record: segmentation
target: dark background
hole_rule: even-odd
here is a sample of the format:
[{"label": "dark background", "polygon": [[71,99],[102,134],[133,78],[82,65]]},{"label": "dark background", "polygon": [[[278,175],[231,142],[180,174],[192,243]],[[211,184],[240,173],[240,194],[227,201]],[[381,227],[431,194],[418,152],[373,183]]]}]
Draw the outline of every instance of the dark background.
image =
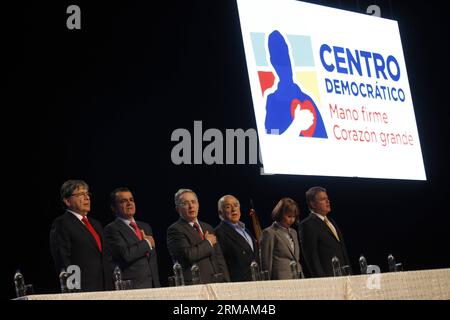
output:
[{"label": "dark background", "polygon": [[[215,226],[219,221],[217,214],[217,201],[223,194],[234,194],[241,202],[242,220],[250,227],[249,201],[252,197],[263,228],[271,223],[270,214],[277,201],[285,195],[299,202],[302,219],[308,215],[303,193],[310,187],[318,184],[327,188],[332,204],[332,216],[343,230],[354,271],[360,254],[387,272],[387,255],[391,252],[406,270],[415,270],[450,267],[448,232],[450,227],[448,200],[450,196],[449,177],[448,89],[449,21],[441,1],[308,1],[363,13],[368,4],[379,4],[384,17],[397,19],[399,24],[428,181],[414,181],[283,175],[260,176],[260,165],[174,165],[171,161],[171,133],[178,128],[185,128],[193,134],[194,120],[202,120],[203,128],[234,129],[256,128],[236,3],[232,0],[215,1],[169,1],[162,7],[154,1],[101,2],[59,1],[23,5],[18,11],[20,18],[13,23],[20,26],[22,36],[13,37],[15,48],[19,49],[8,78],[8,89],[15,103],[6,106],[13,116],[3,116],[4,125],[14,124],[13,129],[3,136],[8,152],[4,173],[13,177],[4,194],[16,223],[5,225],[7,255],[3,294],[5,298],[14,298],[13,275],[17,267],[22,270],[27,283],[33,283],[35,293],[58,292],[58,283],[48,245],[48,236],[52,220],[63,212],[59,199],[59,188],[66,179],[84,179],[90,186],[93,194],[91,215],[106,225],[113,219],[107,205],[108,193],[117,186],[127,186],[133,191],[138,207],[137,219],[146,221],[153,227],[159,257],[160,277],[165,286],[171,266],[165,243],[166,228],[178,218],[173,206],[173,195],[181,187],[191,188],[197,193],[200,203],[200,219]],[[72,3],[81,7],[81,30],[68,30],[66,9]]]}]

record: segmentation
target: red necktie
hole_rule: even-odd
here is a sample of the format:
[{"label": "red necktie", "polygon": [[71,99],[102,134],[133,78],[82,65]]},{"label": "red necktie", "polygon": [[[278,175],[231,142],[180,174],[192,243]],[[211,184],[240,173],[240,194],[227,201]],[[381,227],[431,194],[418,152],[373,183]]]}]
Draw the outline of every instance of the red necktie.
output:
[{"label": "red necktie", "polygon": [[86,217],[87,216],[83,216],[82,219],[82,221],[92,235],[94,237],[100,252],[102,252],[102,248],[101,241],[99,236],[95,230]]},{"label": "red necktie", "polygon": [[139,239],[139,240],[143,240],[141,231],[138,228],[137,224],[133,221],[132,222],[131,220],[130,225],[134,230],[136,234]]},{"label": "red necktie", "polygon": [[[132,222],[131,220],[130,225],[134,230],[136,234],[139,239],[139,240],[143,240],[143,238],[142,234],[137,225],[133,220]],[[149,252],[148,253],[147,251],[146,256],[149,257]]]},{"label": "red necktie", "polygon": [[193,222],[193,225],[194,227],[197,231],[202,239],[202,240],[206,239],[204,237],[204,235],[201,230],[199,224],[197,222]]}]

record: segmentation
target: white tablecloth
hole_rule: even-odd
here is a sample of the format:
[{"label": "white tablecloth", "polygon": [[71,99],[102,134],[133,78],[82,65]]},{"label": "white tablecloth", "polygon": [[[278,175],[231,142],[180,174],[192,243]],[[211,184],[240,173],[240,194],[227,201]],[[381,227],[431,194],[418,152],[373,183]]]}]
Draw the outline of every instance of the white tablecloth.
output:
[{"label": "white tablecloth", "polygon": [[308,279],[229,283],[223,283],[178,287],[170,287],[135,290],[113,291],[80,293],[32,295],[20,298],[26,300],[124,300],[257,300],[299,300],[303,299],[312,300],[360,300],[425,299],[450,300],[450,269],[429,270],[389,273],[379,274],[379,281],[372,275],[365,275],[331,278],[320,278]]}]

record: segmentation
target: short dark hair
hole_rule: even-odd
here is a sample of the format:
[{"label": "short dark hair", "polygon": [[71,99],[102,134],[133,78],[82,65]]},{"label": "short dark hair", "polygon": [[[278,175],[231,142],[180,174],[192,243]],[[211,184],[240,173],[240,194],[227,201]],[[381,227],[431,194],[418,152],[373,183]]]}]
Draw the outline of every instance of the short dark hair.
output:
[{"label": "short dark hair", "polygon": [[286,197],[279,200],[279,201],[273,210],[271,216],[274,221],[280,222],[285,214],[288,212],[293,212],[295,215],[296,220],[298,220],[299,214],[299,209],[297,204],[293,199]]},{"label": "short dark hair", "polygon": [[120,192],[131,192],[128,187],[117,187],[111,192],[109,197],[110,207],[113,207],[115,204],[116,198],[116,194]]},{"label": "short dark hair", "polygon": [[326,189],[322,187],[318,186],[314,186],[316,187],[312,187],[306,191],[305,196],[306,196],[306,200],[308,207],[309,208],[311,209],[310,203],[316,201],[316,197],[319,192],[326,192]]},{"label": "short dark hair", "polygon": [[68,198],[72,195],[74,191],[81,187],[87,189],[85,190],[89,190],[89,186],[88,185],[85,181],[81,180],[80,180],[70,179],[72,180],[68,180],[63,183],[60,189],[60,194],[61,200],[65,207],[64,199]]}]

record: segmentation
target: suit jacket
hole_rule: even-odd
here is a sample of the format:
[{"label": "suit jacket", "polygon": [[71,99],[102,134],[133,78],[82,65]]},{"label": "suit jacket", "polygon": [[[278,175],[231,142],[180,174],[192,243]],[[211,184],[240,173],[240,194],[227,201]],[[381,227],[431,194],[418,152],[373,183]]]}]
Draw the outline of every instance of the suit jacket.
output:
[{"label": "suit jacket", "polygon": [[[230,281],[228,270],[219,244],[212,246],[208,240],[203,240],[196,230],[186,221],[181,218],[170,226],[167,231],[167,247],[173,261],[178,261],[181,265],[183,269],[183,273],[186,283],[192,282],[192,278],[190,269],[195,262],[200,268],[200,279],[201,283],[209,283],[214,282],[213,274],[223,273],[224,281]],[[210,233],[214,233],[213,229],[209,224],[198,221],[204,233],[207,231]]]},{"label": "suit jacket", "polygon": [[289,279],[293,279],[290,264],[293,260],[297,263],[298,270],[301,270],[300,259],[300,250],[297,233],[294,228],[289,228],[294,242],[294,250],[292,250],[285,232],[281,228],[275,221],[271,226],[263,230],[261,237],[261,254],[262,270],[267,270],[269,273],[270,280]]},{"label": "suit jacket", "polygon": [[[156,250],[154,247],[151,250],[146,240],[140,240],[136,234],[131,228],[118,218],[106,226],[104,231],[105,241],[112,255],[112,260],[113,264],[112,269],[116,266],[119,266],[122,272],[122,280],[132,280],[133,288],[138,289],[156,287],[160,287]],[[139,228],[144,230],[146,235],[153,235],[151,227],[146,222],[135,221]]]},{"label": "suit jacket", "polygon": [[312,277],[325,277],[333,276],[332,259],[334,256],[338,257],[341,266],[350,264],[346,248],[344,242],[343,236],[336,223],[331,219],[327,217],[328,219],[334,226],[341,241],[338,241],[326,223],[314,214],[312,213],[299,224],[299,231],[300,241],[306,264]]},{"label": "suit jacket", "polygon": [[100,291],[112,288],[112,281],[106,277],[109,272],[109,257],[105,248],[103,237],[103,230],[101,224],[93,218],[88,217],[89,221],[101,239],[103,253],[100,251],[94,238],[85,225],[75,216],[71,213],[66,211],[64,214],[56,218],[53,222],[50,233],[50,247],[58,276],[62,268],[66,269],[70,265],[79,265],[81,272],[81,291]]},{"label": "suit jacket", "polygon": [[252,261],[256,261],[260,265],[258,250],[258,247],[254,238],[253,238],[248,230],[246,230],[250,237],[253,243],[253,250],[245,239],[225,221],[222,221],[214,230],[223,253],[230,276],[231,281],[235,282],[242,281],[251,281],[252,279],[250,265]]}]

